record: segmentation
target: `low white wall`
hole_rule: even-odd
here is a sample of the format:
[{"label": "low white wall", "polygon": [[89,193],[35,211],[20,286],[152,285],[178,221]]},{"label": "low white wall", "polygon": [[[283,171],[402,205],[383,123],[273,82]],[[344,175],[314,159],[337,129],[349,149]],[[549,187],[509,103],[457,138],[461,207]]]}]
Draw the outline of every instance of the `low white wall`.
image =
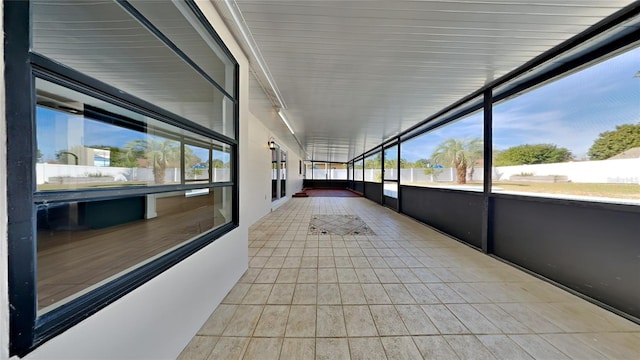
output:
[{"label": "low white wall", "polygon": [[593,161],[570,162],[547,164],[526,165],[499,167],[494,168],[493,178],[496,180],[509,180],[510,176],[525,173],[531,173],[534,175],[566,175],[571,182],[582,183],[625,183],[640,184],[640,158],[634,159],[624,159]]}]

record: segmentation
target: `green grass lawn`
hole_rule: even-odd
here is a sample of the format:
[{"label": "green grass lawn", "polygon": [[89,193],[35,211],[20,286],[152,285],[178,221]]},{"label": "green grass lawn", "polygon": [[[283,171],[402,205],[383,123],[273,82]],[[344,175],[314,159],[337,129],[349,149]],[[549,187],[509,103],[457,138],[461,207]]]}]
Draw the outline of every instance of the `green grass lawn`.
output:
[{"label": "green grass lawn", "polygon": [[628,199],[640,199],[640,184],[620,184],[598,183],[573,183],[569,182],[563,183],[544,183],[522,182],[506,182],[494,182],[492,186],[501,188],[507,191],[515,191],[556,194],[586,196],[605,197]]},{"label": "green grass lawn", "polygon": [[[640,200],[640,184],[620,184],[598,183],[573,183],[569,182],[561,183],[546,183],[524,182],[502,181],[493,182],[494,192],[511,192],[509,191],[540,193],[564,195],[603,197],[633,200]],[[430,187],[450,187],[478,191],[482,191],[482,182],[469,182],[465,185],[460,185],[450,182],[424,182],[422,183],[415,183],[411,185]]]}]

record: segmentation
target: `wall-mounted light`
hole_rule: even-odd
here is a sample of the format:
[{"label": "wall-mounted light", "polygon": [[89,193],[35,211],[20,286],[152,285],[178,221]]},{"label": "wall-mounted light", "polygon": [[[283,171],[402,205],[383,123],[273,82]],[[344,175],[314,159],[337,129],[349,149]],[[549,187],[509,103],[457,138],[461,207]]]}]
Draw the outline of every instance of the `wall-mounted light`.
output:
[{"label": "wall-mounted light", "polygon": [[268,144],[269,148],[269,149],[274,150],[276,147],[276,145],[273,137],[272,136],[269,140]]}]

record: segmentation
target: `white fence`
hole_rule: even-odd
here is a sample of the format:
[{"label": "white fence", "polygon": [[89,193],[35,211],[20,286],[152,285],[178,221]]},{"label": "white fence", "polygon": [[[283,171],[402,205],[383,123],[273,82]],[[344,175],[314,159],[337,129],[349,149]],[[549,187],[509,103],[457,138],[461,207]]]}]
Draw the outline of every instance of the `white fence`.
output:
[{"label": "white fence", "polygon": [[[61,177],[80,178],[105,177],[112,177],[114,182],[125,182],[129,181],[150,182],[154,182],[153,169],[151,168],[102,167],[95,166],[75,165],[59,164],[37,163],[36,170],[37,184],[42,184],[49,183],[51,178]],[[212,172],[213,181],[230,181],[230,169],[226,168],[214,168]],[[165,171],[165,180],[167,183],[176,182],[180,182],[180,168],[167,168]],[[200,178],[206,178],[206,174],[197,176]]]},{"label": "white fence", "polygon": [[[493,167],[492,180],[503,181],[509,181],[511,176],[527,174],[539,176],[567,176],[569,181],[577,183],[617,183],[640,184],[640,158],[626,159],[570,162],[547,164],[526,165]],[[455,168],[428,169],[420,168],[401,169],[400,182],[404,184],[438,182],[456,182],[457,176]],[[467,181],[483,181],[483,167],[477,167],[472,170],[467,168]],[[365,169],[365,181],[381,181],[381,169]],[[394,177],[395,169],[389,169],[387,173],[389,178]]]}]

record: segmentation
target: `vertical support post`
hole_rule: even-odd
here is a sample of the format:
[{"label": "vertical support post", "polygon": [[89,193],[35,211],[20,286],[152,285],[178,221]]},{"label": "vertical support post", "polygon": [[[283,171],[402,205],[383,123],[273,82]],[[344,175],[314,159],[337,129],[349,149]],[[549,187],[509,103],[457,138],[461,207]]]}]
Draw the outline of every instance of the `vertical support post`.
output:
[{"label": "vertical support post", "polygon": [[493,253],[492,222],[493,215],[491,193],[492,179],[492,160],[493,156],[492,151],[492,89],[487,89],[484,93],[484,123],[483,140],[484,154],[483,177],[483,202],[482,225],[482,250],[486,253]]}]

